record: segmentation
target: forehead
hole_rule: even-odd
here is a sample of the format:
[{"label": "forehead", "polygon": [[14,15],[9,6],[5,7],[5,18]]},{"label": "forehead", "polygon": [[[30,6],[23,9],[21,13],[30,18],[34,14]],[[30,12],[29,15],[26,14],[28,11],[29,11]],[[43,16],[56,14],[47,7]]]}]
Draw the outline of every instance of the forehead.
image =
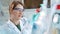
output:
[{"label": "forehead", "polygon": [[15,7],[18,8],[24,9],[22,5],[20,4],[19,4]]}]

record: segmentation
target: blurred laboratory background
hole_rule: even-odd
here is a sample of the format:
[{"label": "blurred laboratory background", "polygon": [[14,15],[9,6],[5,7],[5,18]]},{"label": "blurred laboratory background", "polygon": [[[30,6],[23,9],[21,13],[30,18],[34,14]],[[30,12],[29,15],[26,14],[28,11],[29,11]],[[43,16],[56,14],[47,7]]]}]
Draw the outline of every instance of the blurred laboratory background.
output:
[{"label": "blurred laboratory background", "polygon": [[[37,21],[39,19],[39,17],[42,18],[42,20],[40,19],[40,23],[41,23],[41,20],[44,23],[44,25],[46,25],[46,27],[45,26],[43,28],[45,28],[45,31],[49,33],[45,33],[45,34],[60,34],[60,27],[59,26],[60,26],[60,0],[18,0],[18,1],[21,1],[25,6],[24,16],[29,19],[28,20],[30,20],[31,21],[31,24],[33,20],[32,20],[33,18],[32,18],[34,14],[36,14],[35,10],[36,11],[36,8],[38,8],[39,5],[40,11],[39,14],[38,14],[39,16],[38,16]],[[3,24],[9,20],[9,5],[13,0],[0,0],[0,23],[1,25]],[[39,25],[38,21],[37,24]],[[46,25],[47,24],[47,25]],[[40,32],[41,32],[41,31]]]}]

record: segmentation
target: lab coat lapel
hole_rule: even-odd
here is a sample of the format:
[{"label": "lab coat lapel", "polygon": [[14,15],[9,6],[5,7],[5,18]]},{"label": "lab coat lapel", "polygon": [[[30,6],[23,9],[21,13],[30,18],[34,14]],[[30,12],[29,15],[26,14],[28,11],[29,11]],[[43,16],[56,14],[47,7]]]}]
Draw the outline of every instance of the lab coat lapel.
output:
[{"label": "lab coat lapel", "polygon": [[20,34],[21,34],[21,33],[15,25],[9,20],[8,23],[9,28],[19,33]]},{"label": "lab coat lapel", "polygon": [[20,20],[20,26],[22,31],[24,27],[23,26],[23,22],[24,21]]}]

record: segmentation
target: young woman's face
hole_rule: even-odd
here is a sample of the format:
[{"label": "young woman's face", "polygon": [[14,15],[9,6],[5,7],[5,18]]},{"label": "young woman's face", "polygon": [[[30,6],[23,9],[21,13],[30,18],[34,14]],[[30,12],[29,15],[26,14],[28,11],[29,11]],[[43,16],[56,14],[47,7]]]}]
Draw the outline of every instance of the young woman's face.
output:
[{"label": "young woman's face", "polygon": [[12,13],[13,11],[12,16],[13,14],[13,18],[18,19],[20,19],[22,17],[23,13],[23,6],[19,4],[13,9]]}]

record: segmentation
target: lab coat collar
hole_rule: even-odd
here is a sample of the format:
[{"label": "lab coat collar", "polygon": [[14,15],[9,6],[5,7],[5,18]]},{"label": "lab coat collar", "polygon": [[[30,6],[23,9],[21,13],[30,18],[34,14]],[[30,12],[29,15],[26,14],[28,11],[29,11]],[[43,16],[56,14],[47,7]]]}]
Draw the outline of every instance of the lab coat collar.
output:
[{"label": "lab coat collar", "polygon": [[18,31],[20,30],[9,20],[7,23],[10,29],[11,29],[19,33],[20,34],[21,32],[22,31]]}]

